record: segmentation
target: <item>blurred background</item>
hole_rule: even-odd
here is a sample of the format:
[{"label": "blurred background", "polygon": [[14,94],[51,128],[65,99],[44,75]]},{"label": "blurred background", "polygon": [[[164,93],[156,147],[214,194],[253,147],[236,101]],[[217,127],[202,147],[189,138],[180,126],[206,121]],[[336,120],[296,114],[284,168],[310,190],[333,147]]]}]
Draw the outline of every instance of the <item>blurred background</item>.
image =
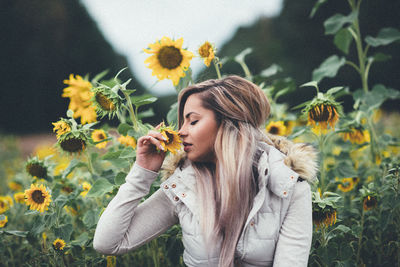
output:
[{"label": "blurred background", "polygon": [[[154,124],[164,119],[171,104],[177,99],[171,80],[155,84],[156,79],[146,67],[143,60],[148,56],[141,50],[165,35],[176,39],[183,37],[185,46],[194,52],[206,40],[216,44],[219,57],[233,56],[248,47],[253,48],[253,52],[245,58],[252,73],[258,73],[275,63],[282,67],[281,77],[292,77],[298,86],[311,80],[311,74],[329,55],[342,53],[335,48],[331,37],[324,34],[323,21],[334,14],[348,9],[347,1],[329,1],[321,7],[314,18],[310,18],[310,12],[316,0],[238,1],[234,0],[208,1],[146,1],[68,0],[0,0],[0,136],[16,135],[26,142],[43,138],[54,139],[51,123],[64,116],[70,100],[61,97],[62,91],[66,86],[63,82],[71,73],[92,78],[103,70],[110,70],[107,78],[111,78],[122,68],[129,67],[121,76],[122,80],[134,78],[128,87],[137,89],[138,94],[148,93],[158,96],[158,101],[152,105],[156,115],[147,121]],[[360,20],[363,36],[375,36],[382,27],[400,28],[398,16],[400,9],[400,0],[364,0]],[[378,48],[383,52],[393,56],[388,62],[374,64],[371,70],[371,84],[381,83],[398,90],[400,86],[400,56],[397,45]],[[356,89],[361,87],[361,83],[351,67],[343,67],[335,79],[323,79],[319,88],[327,88],[343,85]],[[213,68],[206,69],[199,59],[192,59],[192,66],[197,81],[217,77]],[[313,91],[300,89],[281,99],[292,106],[311,98]],[[243,74],[240,65],[228,62],[222,69],[223,73]],[[399,102],[386,102],[383,108],[389,110],[398,109]],[[351,106],[352,97],[343,99],[345,108]],[[29,144],[25,143],[21,146],[29,151]]]}]

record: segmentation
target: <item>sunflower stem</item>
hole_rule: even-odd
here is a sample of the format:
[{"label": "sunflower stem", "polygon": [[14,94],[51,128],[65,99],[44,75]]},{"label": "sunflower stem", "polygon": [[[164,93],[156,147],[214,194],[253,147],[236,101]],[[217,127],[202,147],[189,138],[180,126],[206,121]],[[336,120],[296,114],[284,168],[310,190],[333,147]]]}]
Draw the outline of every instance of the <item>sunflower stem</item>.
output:
[{"label": "sunflower stem", "polygon": [[88,169],[89,171],[93,176],[94,172],[94,171],[92,163],[89,152],[88,153],[87,149],[85,153],[87,158],[88,164]]},{"label": "sunflower stem", "polygon": [[363,207],[362,211],[361,220],[361,230],[358,241],[357,255],[356,259],[356,263],[358,264],[360,259],[360,254],[362,242],[363,235],[364,221],[364,217],[365,211]]},{"label": "sunflower stem", "polygon": [[138,129],[139,131],[137,119],[134,111],[132,102],[128,94],[124,92],[123,93],[127,101],[128,107],[129,107],[128,109],[130,116],[131,119],[134,127],[134,129],[137,133]]},{"label": "sunflower stem", "polygon": [[214,67],[215,67],[218,79],[221,79],[222,78],[218,64],[219,63],[215,60],[213,60]]}]

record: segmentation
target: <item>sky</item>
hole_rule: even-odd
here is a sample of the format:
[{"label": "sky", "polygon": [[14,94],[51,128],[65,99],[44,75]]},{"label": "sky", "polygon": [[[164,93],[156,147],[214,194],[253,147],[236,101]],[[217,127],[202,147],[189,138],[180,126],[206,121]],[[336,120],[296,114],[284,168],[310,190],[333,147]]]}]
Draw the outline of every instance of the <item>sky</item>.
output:
[{"label": "sky", "polygon": [[[175,90],[170,80],[165,80],[158,82],[156,77],[151,75],[152,71],[146,67],[145,60],[149,55],[143,52],[144,48],[165,36],[175,39],[184,38],[183,47],[195,53],[200,45],[206,41],[213,43],[217,49],[232,37],[238,27],[251,25],[261,17],[272,17],[279,14],[283,0],[157,0],[80,0],[96,22],[106,38],[117,52],[127,57],[129,67],[136,79],[149,89],[152,94],[159,96],[174,93]],[[201,59],[197,57],[192,59],[191,65],[194,75],[198,73],[205,67]]]}]

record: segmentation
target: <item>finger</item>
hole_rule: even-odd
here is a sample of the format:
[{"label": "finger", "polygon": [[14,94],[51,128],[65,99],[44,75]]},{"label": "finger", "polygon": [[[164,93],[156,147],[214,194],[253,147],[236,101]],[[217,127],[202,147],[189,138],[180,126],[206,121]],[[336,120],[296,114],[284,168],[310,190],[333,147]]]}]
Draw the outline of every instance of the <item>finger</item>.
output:
[{"label": "finger", "polygon": [[156,126],[155,129],[158,129],[156,130],[160,129],[161,126],[164,125],[164,122],[162,122]]},{"label": "finger", "polygon": [[167,141],[167,138],[159,132],[155,131],[152,131],[152,130],[148,132],[148,135],[153,137],[159,140],[166,141]]},{"label": "finger", "polygon": [[155,146],[159,149],[163,151],[164,151],[164,147],[161,144],[159,140],[152,136],[148,135],[144,137],[142,137],[143,139],[142,144],[144,145],[151,144]]}]

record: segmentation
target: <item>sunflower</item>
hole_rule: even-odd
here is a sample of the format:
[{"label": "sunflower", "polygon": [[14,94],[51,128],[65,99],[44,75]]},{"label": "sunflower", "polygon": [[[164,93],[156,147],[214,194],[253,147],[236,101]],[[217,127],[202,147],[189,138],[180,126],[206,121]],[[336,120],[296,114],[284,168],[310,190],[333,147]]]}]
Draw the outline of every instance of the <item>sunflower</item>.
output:
[{"label": "sunflower", "polygon": [[41,160],[36,157],[33,157],[26,162],[25,168],[28,174],[29,174],[33,177],[41,178],[46,179],[48,176],[48,167],[44,160]]},{"label": "sunflower", "polygon": [[333,129],[335,125],[339,118],[338,109],[336,105],[332,103],[320,103],[322,104],[317,104],[310,107],[308,111],[308,124],[313,126],[317,126],[318,123],[321,128],[322,129],[327,129],[328,125],[329,124]]},{"label": "sunflower", "polygon": [[86,144],[86,142],[83,138],[77,137],[69,137],[71,138],[67,138],[59,142],[60,146],[65,152],[74,153],[78,153],[82,152],[85,148]]},{"label": "sunflower", "polygon": [[107,136],[104,130],[100,129],[97,129],[92,132],[91,137],[94,142],[99,142],[101,143],[96,144],[96,147],[99,148],[105,148],[108,142],[109,141],[104,141],[103,140],[107,139]]},{"label": "sunflower", "polygon": [[164,149],[165,152],[169,151],[174,154],[176,154],[179,149],[181,148],[181,144],[182,142],[179,136],[178,132],[174,131],[171,127],[167,126],[163,126],[165,127],[161,127],[160,130],[161,134],[166,138],[166,141],[161,141],[161,144]]},{"label": "sunflower", "polygon": [[12,199],[8,196],[0,196],[0,214],[1,214],[7,211],[13,204],[13,203]]},{"label": "sunflower", "polygon": [[16,203],[20,203],[21,204],[25,203],[25,196],[24,192],[18,192],[14,194],[14,199]]},{"label": "sunflower", "polygon": [[64,120],[61,120],[54,123],[51,123],[54,125],[53,132],[56,132],[57,138],[57,139],[62,135],[71,131],[71,128],[69,124]]},{"label": "sunflower", "polygon": [[352,178],[344,178],[342,179],[341,180],[339,185],[338,183],[338,189],[343,192],[347,192],[352,191],[355,185],[355,180]]},{"label": "sunflower", "polygon": [[366,130],[364,130],[360,127],[354,127],[356,128],[351,128],[347,131],[341,134],[344,140],[344,141],[348,140],[352,143],[362,144],[368,142],[370,142],[370,135],[368,131]]},{"label": "sunflower", "polygon": [[158,40],[154,43],[149,45],[149,49],[144,49],[144,53],[153,54],[144,61],[149,65],[147,67],[153,70],[152,75],[157,77],[159,80],[168,79],[172,80],[174,86],[178,85],[179,81],[181,77],[185,77],[185,71],[190,67],[190,61],[194,55],[193,53],[182,48],[183,38],[181,38],[175,41],[168,37],[164,37],[160,40]]},{"label": "sunflower", "polygon": [[25,201],[27,205],[30,205],[30,209],[33,210],[37,210],[41,212],[48,210],[48,206],[50,205],[51,200],[51,196],[44,186],[43,184],[39,186],[37,185],[31,184],[31,188],[26,190],[25,191]]},{"label": "sunflower", "polygon": [[0,221],[0,228],[2,228],[6,226],[8,222],[8,217],[6,216],[5,215],[3,220],[2,218]]},{"label": "sunflower", "polygon": [[8,187],[13,191],[18,191],[22,189],[22,185],[21,184],[17,182],[12,181],[8,183]]},{"label": "sunflower", "polygon": [[70,74],[69,80],[64,80],[64,84],[70,85],[64,89],[61,97],[70,98],[70,103],[68,108],[74,112],[74,118],[81,117],[81,123],[84,124],[98,121],[97,120],[95,107],[92,104],[91,100],[94,94],[90,89],[92,88],[92,84],[88,81],[83,79],[82,76]]},{"label": "sunflower", "polygon": [[90,90],[94,93],[92,100],[96,107],[96,111],[98,115],[102,118],[107,115],[110,119],[114,117],[121,108],[122,106],[122,98],[118,94],[118,87],[111,88],[107,85],[100,83],[98,87],[94,87]]},{"label": "sunflower", "polygon": [[211,62],[214,58],[215,56],[215,52],[216,52],[212,44],[207,41],[201,45],[198,50],[198,55],[199,53],[200,57],[204,59],[204,64],[208,67],[209,67]]},{"label": "sunflower", "polygon": [[106,259],[107,263],[107,267],[114,267],[118,266],[116,264],[116,256],[107,256]]},{"label": "sunflower", "polygon": [[371,210],[377,206],[377,200],[376,196],[370,195],[368,195],[364,197],[363,202],[363,209],[366,211]]},{"label": "sunflower", "polygon": [[118,139],[118,140],[122,145],[126,146],[130,146],[134,149],[135,149],[137,144],[136,145],[136,141],[133,137],[126,135],[128,136],[123,136],[121,135]]},{"label": "sunflower", "polygon": [[320,226],[325,227],[331,226],[336,223],[337,217],[337,211],[334,207],[327,206],[323,209],[316,205],[315,204],[313,210],[312,214],[313,222],[316,226],[317,230]]},{"label": "sunflower", "polygon": [[266,131],[271,134],[275,135],[279,135],[282,136],[286,134],[286,127],[283,121],[271,121],[266,127]]},{"label": "sunflower", "polygon": [[66,243],[63,239],[57,238],[53,243],[52,245],[54,249],[54,250],[59,251],[63,250],[65,248],[66,244]]},{"label": "sunflower", "polygon": [[64,206],[65,211],[70,214],[74,216],[78,215],[78,211],[77,210],[70,206],[66,205],[67,206]]},{"label": "sunflower", "polygon": [[91,188],[91,184],[87,182],[83,182],[82,185],[83,190],[80,194],[81,196],[86,197],[87,194]]}]

